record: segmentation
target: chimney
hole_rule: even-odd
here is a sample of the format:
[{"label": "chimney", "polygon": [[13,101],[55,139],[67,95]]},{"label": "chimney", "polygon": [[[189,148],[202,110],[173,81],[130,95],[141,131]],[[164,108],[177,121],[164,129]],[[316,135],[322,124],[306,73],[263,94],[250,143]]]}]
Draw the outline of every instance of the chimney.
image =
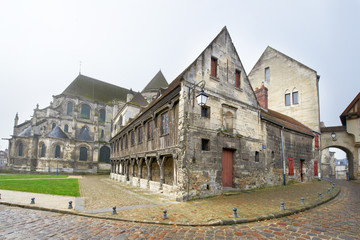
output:
[{"label": "chimney", "polygon": [[264,86],[263,82],[261,86],[262,87],[255,89],[255,93],[258,101],[260,105],[263,109],[268,109],[268,89]]}]

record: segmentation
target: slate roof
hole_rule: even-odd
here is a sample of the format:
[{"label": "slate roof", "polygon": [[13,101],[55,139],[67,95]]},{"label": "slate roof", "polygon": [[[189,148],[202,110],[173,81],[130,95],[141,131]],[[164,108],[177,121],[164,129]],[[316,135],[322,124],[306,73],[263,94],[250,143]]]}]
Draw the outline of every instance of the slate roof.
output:
[{"label": "slate roof", "polygon": [[145,99],[142,94],[138,92],[139,93],[136,93],[132,100],[129,102],[135,105],[141,106],[143,107],[147,105],[148,103]]},{"label": "slate roof", "polygon": [[295,119],[288,116],[275,111],[269,109],[267,110],[262,109],[261,112],[261,118],[273,123],[284,127],[285,128],[299,132],[307,135],[314,136],[313,131],[308,127]]},{"label": "slate roof", "polygon": [[90,135],[89,129],[87,127],[83,127],[81,130],[80,134],[78,138],[78,140],[83,141],[93,141]]},{"label": "slate roof", "polygon": [[68,139],[67,135],[63,132],[59,126],[56,126],[48,135],[48,137],[53,138]]},{"label": "slate roof", "polygon": [[115,99],[120,100],[126,103],[127,92],[128,94],[129,90],[121,87],[111,84],[92,78],[79,74],[76,78],[62,93],[64,95],[69,95],[84,98],[93,101],[109,104]]},{"label": "slate roof", "polygon": [[168,83],[165,78],[163,74],[160,70],[147,85],[142,91],[143,92],[152,91],[156,91],[161,88],[166,88],[168,87]]},{"label": "slate roof", "polygon": [[23,130],[18,136],[24,137],[28,137],[32,135],[31,134],[32,127],[30,124],[30,126]]}]

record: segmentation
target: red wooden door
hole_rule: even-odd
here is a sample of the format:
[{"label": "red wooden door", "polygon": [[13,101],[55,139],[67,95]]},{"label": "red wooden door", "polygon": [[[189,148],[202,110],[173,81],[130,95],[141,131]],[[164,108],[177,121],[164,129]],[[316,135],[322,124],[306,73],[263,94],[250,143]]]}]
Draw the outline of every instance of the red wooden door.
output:
[{"label": "red wooden door", "polygon": [[233,179],[232,175],[233,165],[233,152],[229,150],[223,149],[222,168],[222,183],[223,187],[232,187],[232,183]]},{"label": "red wooden door", "polygon": [[314,161],[314,176],[318,176],[318,161]]}]

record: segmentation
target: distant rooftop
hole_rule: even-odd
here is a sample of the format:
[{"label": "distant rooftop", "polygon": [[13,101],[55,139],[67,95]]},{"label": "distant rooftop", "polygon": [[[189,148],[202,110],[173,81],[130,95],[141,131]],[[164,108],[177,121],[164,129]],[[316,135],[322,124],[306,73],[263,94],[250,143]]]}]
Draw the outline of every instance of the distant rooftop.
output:
[{"label": "distant rooftop", "polygon": [[165,78],[161,71],[161,69],[147,85],[142,91],[142,92],[151,91],[156,91],[160,88],[166,88],[168,87],[168,83]]},{"label": "distant rooftop", "polygon": [[115,99],[120,100],[126,103],[127,92],[128,94],[129,90],[115,85],[111,84],[92,78],[79,74],[75,80],[64,90],[62,94],[69,95],[77,97],[81,97],[89,100],[109,104]]}]

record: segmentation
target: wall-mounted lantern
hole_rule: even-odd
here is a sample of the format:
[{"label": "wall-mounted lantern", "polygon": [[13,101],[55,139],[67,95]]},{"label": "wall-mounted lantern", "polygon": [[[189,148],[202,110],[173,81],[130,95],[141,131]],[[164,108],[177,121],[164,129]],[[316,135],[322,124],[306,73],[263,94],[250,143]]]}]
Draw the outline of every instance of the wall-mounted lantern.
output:
[{"label": "wall-mounted lantern", "polygon": [[331,135],[333,141],[337,140],[336,139],[336,133],[334,132],[332,132]]}]

